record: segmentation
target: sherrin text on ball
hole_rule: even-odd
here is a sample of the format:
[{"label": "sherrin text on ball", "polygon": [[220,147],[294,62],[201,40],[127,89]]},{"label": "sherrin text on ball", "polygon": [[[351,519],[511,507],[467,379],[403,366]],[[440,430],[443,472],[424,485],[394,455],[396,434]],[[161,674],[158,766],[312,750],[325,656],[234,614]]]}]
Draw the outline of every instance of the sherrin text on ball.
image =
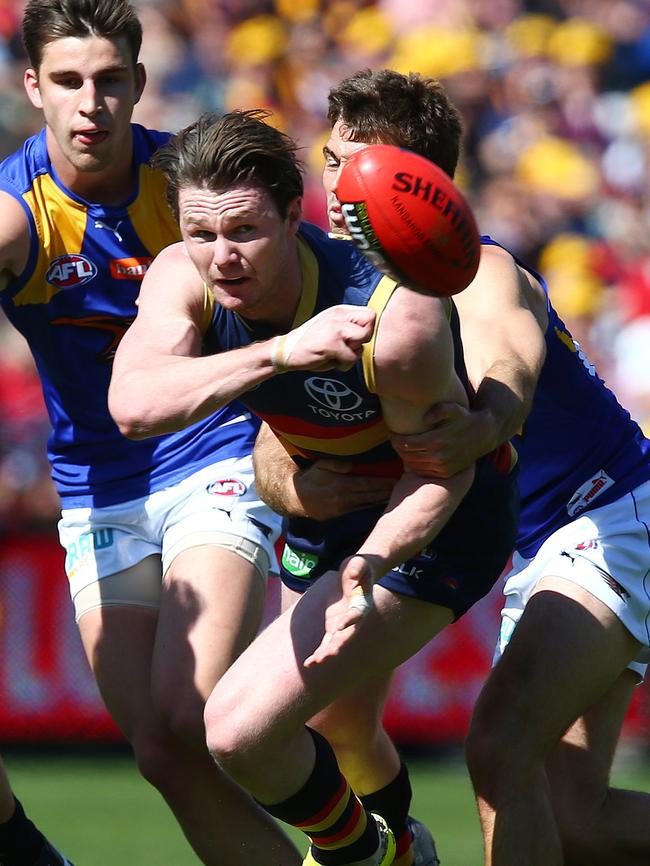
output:
[{"label": "sherrin text on ball", "polygon": [[453,295],[467,287],[477,272],[480,256],[480,237],[471,208],[450,177],[431,161],[413,152],[390,145],[378,144],[365,147],[354,153],[342,168],[336,190],[348,230],[355,244],[380,270],[402,283],[439,296]]}]

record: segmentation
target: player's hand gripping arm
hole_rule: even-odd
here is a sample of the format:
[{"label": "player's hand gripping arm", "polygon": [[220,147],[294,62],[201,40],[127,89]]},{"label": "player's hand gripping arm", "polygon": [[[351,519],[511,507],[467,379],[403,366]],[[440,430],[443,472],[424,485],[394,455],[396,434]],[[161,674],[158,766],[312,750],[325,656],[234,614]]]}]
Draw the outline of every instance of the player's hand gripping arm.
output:
[{"label": "player's hand gripping arm", "polygon": [[[351,639],[355,629],[372,606],[372,590],[374,582],[385,573],[422,550],[442,529],[467,492],[473,480],[474,470],[472,465],[448,478],[425,478],[407,469],[395,485],[387,507],[362,546],[343,566],[341,572],[342,600],[332,610],[326,621],[326,633],[321,644],[305,664],[317,664],[338,652],[341,646]],[[376,383],[386,422],[393,433],[408,434],[425,430],[427,408],[442,399],[466,404],[465,391],[453,368],[453,344],[443,302],[401,287],[391,299],[380,321],[375,350]]]},{"label": "player's hand gripping arm", "polygon": [[352,464],[346,462],[326,459],[318,460],[305,469],[300,469],[268,426],[263,424],[258,434],[253,455],[257,493],[277,513],[289,517],[307,517],[323,521],[360,509],[387,502],[394,484],[392,479],[348,474]]},{"label": "player's hand gripping arm", "polygon": [[356,362],[363,344],[372,334],[374,314],[365,307],[344,306],[332,307],[285,335],[212,355],[201,355],[205,313],[203,283],[180,243],[162,251],[150,267],[144,279],[138,303],[138,315],[122,340],[116,354],[109,394],[109,408],[122,433],[128,437],[138,439],[179,430],[207,416],[221,406],[273,376],[291,370],[347,369]]},{"label": "player's hand gripping arm", "polygon": [[433,407],[425,418],[432,432],[412,437],[395,436],[393,444],[411,470],[443,477],[452,475],[509,439],[520,430],[531,408],[538,377],[545,358],[544,334],[547,322],[545,293],[537,281],[518,266],[510,254],[497,247],[484,245],[478,274],[470,286],[454,298],[460,318],[465,360],[470,381],[476,392],[471,409],[453,402],[443,402]]}]

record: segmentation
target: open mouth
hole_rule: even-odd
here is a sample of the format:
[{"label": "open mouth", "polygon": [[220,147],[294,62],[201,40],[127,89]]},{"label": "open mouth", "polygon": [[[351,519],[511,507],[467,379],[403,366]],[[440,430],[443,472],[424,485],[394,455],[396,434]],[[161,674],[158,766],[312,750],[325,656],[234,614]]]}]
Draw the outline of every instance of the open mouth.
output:
[{"label": "open mouth", "polygon": [[95,146],[105,141],[108,137],[109,133],[104,130],[80,130],[75,133],[75,137],[78,142],[86,146]]}]

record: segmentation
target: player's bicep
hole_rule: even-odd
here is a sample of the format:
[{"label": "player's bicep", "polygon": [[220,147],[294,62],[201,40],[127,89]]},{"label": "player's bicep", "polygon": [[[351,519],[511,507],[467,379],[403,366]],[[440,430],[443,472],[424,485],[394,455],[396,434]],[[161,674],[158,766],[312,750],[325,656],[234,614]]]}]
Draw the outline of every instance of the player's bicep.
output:
[{"label": "player's bicep", "polygon": [[428,428],[423,419],[428,409],[440,401],[467,402],[467,396],[454,368],[454,346],[448,319],[448,302],[401,287],[395,291],[381,317],[376,338],[374,360],[376,389],[381,401],[385,421],[391,432],[404,434],[419,433]]},{"label": "player's bicep", "polygon": [[518,267],[511,255],[498,247],[484,247],[478,273],[469,287],[455,298],[460,320],[466,367],[470,382],[477,387],[488,371],[496,365],[510,365],[522,374],[537,378],[545,357],[546,298],[543,290],[537,281]]},{"label": "player's bicep", "polygon": [[133,365],[142,365],[148,357],[150,363],[174,356],[190,357],[200,354],[203,288],[196,272],[185,255],[180,244],[176,244],[163,250],[150,266],[144,278],[137,303],[138,309],[137,316],[121,342],[116,358],[116,370]]}]

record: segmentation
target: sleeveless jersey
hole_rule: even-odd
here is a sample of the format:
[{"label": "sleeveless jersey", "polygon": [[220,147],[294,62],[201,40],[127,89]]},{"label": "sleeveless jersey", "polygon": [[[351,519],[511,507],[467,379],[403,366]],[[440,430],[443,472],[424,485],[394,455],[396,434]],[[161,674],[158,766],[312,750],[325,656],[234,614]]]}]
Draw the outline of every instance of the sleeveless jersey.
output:
[{"label": "sleeveless jersey", "polygon": [[[518,264],[538,280],[546,291],[548,322],[545,336],[546,354],[530,413],[521,433],[512,440],[520,458],[520,523],[516,550],[527,559],[533,557],[546,538],[577,515],[615,500],[650,478],[650,442],[600,378],[552,306],[544,278],[515,257]],[[502,246],[485,235],[481,243]]]},{"label": "sleeveless jersey", "polygon": [[39,373],[52,428],[48,449],[53,479],[65,507],[104,506],[144,496],[215,460],[250,453],[258,425],[237,403],[178,433],[132,442],[121,436],[108,411],[107,398],[112,362],[119,341],[136,314],[136,300],[143,275],[155,254],[181,237],[165,199],[165,179],[148,165],[152,153],[170,136],[133,124],[134,194],[122,206],[100,206],[81,199],[61,183],[49,159],[44,129],[0,164],[0,189],[14,196],[22,206],[30,225],[31,249],[25,272],[0,292],[0,301],[8,318],[28,341]]},{"label": "sleeveless jersey", "polygon": [[[379,399],[374,392],[373,339],[364,345],[363,356],[349,371],[332,370],[323,372],[297,371],[274,377],[241,396],[241,401],[267,422],[299,465],[325,457],[352,462],[355,473],[399,477],[403,471],[403,464],[388,442],[390,434],[384,422]],[[378,272],[349,242],[331,239],[320,228],[303,222],[298,236],[303,278],[303,291],[292,329],[324,310],[338,304],[368,305],[376,310],[378,323],[382,312],[396,285],[394,281]],[[274,336],[276,331],[265,326],[250,322],[214,304],[211,323],[204,337],[206,351],[213,352],[232,349]],[[449,304],[454,313],[451,320],[457,371],[466,385],[455,307]]]},{"label": "sleeveless jersey", "polygon": [[[348,371],[297,371],[275,376],[240,397],[242,401],[271,425],[300,466],[322,457],[350,461],[357,473],[398,478],[404,467],[392,448],[374,385],[373,354],[374,339],[364,345],[363,357]],[[426,550],[382,576],[378,582],[390,590],[451,608],[456,619],[491,588],[504,568],[513,545],[518,517],[516,473],[510,473],[510,446],[478,460],[474,483],[454,514]],[[344,303],[371,306],[379,318],[397,284],[380,274],[349,242],[331,239],[319,229],[304,222],[299,236],[304,288],[293,327],[332,305]],[[315,580],[355,551],[379,518],[384,508],[371,506],[325,522],[301,517],[287,520],[281,568],[282,582],[301,593]],[[211,322],[204,335],[206,351],[231,350],[274,335],[274,331],[246,321],[214,304]],[[453,302],[448,301],[456,371],[468,392],[457,314]],[[507,466],[499,464],[505,455]]]}]

